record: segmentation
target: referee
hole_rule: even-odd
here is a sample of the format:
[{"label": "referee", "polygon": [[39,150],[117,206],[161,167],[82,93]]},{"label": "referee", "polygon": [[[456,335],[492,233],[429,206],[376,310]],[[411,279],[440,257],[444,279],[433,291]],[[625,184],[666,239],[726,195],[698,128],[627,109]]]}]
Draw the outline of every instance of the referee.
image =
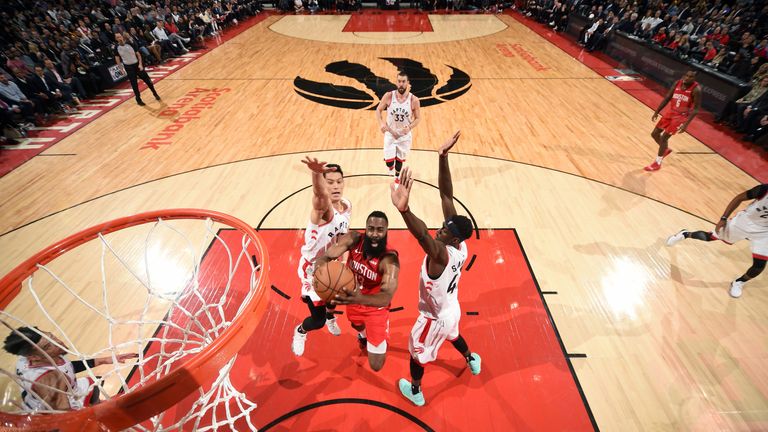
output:
[{"label": "referee", "polygon": [[136,53],[132,46],[126,43],[121,33],[115,33],[114,35],[117,43],[115,59],[118,65],[122,67],[126,73],[129,80],[139,106],[143,106],[146,104],[142,101],[138,86],[137,77],[141,78],[146,84],[152,92],[156,100],[162,99],[157,93],[150,78],[146,72],[142,60],[141,55]]}]

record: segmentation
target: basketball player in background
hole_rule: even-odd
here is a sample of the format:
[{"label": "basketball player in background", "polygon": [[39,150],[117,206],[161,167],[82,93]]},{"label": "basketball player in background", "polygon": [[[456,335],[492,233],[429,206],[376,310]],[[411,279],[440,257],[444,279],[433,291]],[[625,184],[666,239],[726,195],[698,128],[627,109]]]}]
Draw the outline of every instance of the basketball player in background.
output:
[{"label": "basketball player in background", "polygon": [[701,103],[701,88],[695,80],[697,72],[690,69],[668,92],[653,115],[652,120],[655,122],[663,108],[671,101],[670,108],[663,114],[661,119],[656,125],[651,135],[659,146],[657,158],[649,165],[643,169],[650,172],[659,170],[664,158],[673,152],[668,147],[668,140],[672,135],[684,132],[694,117],[698,114]]},{"label": "basketball player in background", "polygon": [[367,217],[365,233],[351,231],[340,238],[338,242],[327,250],[324,256],[318,258],[316,266],[320,268],[330,261],[338,258],[348,251],[347,267],[352,270],[357,286],[352,290],[344,290],[336,296],[332,303],[346,305],[346,312],[353,328],[358,331],[358,341],[360,348],[367,350],[369,365],[374,371],[378,371],[384,366],[389,335],[389,311],[391,300],[398,287],[399,263],[397,251],[387,248],[388,219],[385,213],[376,210]]},{"label": "basketball player in background", "polygon": [[[79,361],[69,361],[63,356],[67,354],[66,345],[51,333],[28,327],[18,327],[4,341],[4,348],[8,353],[19,356],[16,365],[16,373],[21,381],[23,411],[74,410],[99,403],[99,386],[93,386],[93,379],[86,377],[76,378],[76,374],[89,368],[93,368],[106,364],[113,364],[112,356]],[[119,354],[115,356],[116,361],[121,363],[139,356],[132,352],[131,354]]]},{"label": "basketball player in background", "polygon": [[[667,246],[672,246],[681,241],[688,238],[705,241],[721,240],[729,244],[746,239],[750,241],[753,260],[753,265],[740,277],[731,283],[729,294],[736,299],[742,295],[744,284],[759,275],[765,269],[768,258],[768,184],[762,184],[738,195],[730,202],[719,221],[712,232],[682,230],[676,234],[669,237],[667,241]],[[753,200],[746,209],[739,212],[732,219],[728,219],[732,213],[743,201]]]},{"label": "basketball player in background", "polygon": [[301,284],[301,299],[308,306],[310,313],[295,329],[292,341],[292,350],[297,357],[303,355],[308,331],[319,330],[326,324],[330,333],[336,336],[341,335],[341,330],[333,313],[335,306],[326,304],[316,293],[313,286],[313,276],[315,261],[344,234],[348,231],[351,214],[351,202],[342,197],[344,185],[343,171],[339,165],[326,163],[307,156],[302,162],[312,171],[312,209],[310,213],[310,220],[304,233],[304,244],[301,249],[301,257],[299,261],[298,273]]},{"label": "basketball player in background", "polygon": [[[402,71],[397,74],[397,89],[384,95],[377,108],[377,117],[381,131],[384,135],[384,159],[389,173],[397,179],[412,145],[412,131],[420,122],[420,100],[408,91],[409,83],[407,75]],[[381,115],[386,111],[386,119]]]},{"label": "basketball player in background", "polygon": [[462,267],[467,257],[467,248],[465,242],[472,234],[473,226],[468,218],[457,214],[453,201],[453,189],[448,160],[448,152],[455,144],[461,135],[459,130],[442,145],[439,151],[439,175],[438,179],[444,222],[433,239],[429,234],[426,224],[409,210],[409,196],[414,182],[408,167],[403,170],[399,189],[392,185],[391,199],[396,208],[400,211],[409,231],[415,237],[426,254],[421,266],[419,288],[419,316],[411,331],[409,341],[411,382],[403,378],[398,383],[400,392],[415,405],[422,406],[426,403],[420,384],[424,373],[424,365],[435,360],[439,349],[447,338],[466,360],[472,374],[477,375],[481,370],[481,357],[476,353],[472,353],[459,331],[461,312],[458,296],[458,286]]}]

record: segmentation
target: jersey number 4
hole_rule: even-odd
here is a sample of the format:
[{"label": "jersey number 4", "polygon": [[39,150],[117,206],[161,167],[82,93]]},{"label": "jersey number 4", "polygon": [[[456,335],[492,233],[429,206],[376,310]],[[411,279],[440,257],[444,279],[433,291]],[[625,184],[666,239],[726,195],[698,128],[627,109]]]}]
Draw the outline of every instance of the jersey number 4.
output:
[{"label": "jersey number 4", "polygon": [[457,281],[456,281],[459,274],[460,273],[455,273],[455,274],[450,283],[448,288],[447,293],[452,293],[456,290],[457,286]]}]

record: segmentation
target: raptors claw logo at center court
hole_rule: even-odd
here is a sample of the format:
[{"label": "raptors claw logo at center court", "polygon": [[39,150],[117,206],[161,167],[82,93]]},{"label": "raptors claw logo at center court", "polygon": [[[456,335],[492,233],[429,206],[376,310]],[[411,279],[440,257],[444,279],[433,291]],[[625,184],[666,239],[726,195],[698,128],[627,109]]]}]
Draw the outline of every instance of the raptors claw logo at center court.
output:
[{"label": "raptors claw logo at center court", "polygon": [[[354,87],[314,81],[297,76],[294,81],[295,91],[304,98],[322,104],[341,108],[374,110],[381,99],[387,92],[396,90],[396,86],[389,79],[378,76],[372,72],[370,68],[361,64],[342,61],[328,64],[325,68],[326,72],[345,77],[353,78],[369,90],[365,91]],[[445,65],[452,70],[450,78],[440,88],[437,76],[421,63],[411,59],[403,58],[380,58],[395,66],[392,75],[397,71],[403,71],[408,75],[411,86],[410,92],[420,99],[421,107],[436,105],[457,98],[467,92],[471,86],[469,75],[456,67]]]}]

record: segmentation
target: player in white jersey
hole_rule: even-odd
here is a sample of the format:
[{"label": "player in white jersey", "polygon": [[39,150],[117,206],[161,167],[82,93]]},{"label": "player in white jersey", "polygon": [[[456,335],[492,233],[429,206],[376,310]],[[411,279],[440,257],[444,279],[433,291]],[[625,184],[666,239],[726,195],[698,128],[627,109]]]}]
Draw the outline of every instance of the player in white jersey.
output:
[{"label": "player in white jersey", "polygon": [[[99,388],[90,377],[76,378],[76,374],[89,368],[113,363],[112,357],[106,357],[73,362],[63,357],[67,352],[65,344],[49,332],[44,332],[36,328],[21,327],[13,330],[4,342],[4,350],[19,357],[16,366],[16,373],[22,388],[22,401],[23,409],[30,412],[60,410],[58,411],[79,409],[99,402]],[[132,358],[137,358],[139,354],[121,354],[116,356],[117,361],[121,363]]]},{"label": "player in white jersey", "polygon": [[[691,238],[704,241],[720,240],[730,244],[746,239],[750,241],[753,263],[746,273],[731,283],[729,294],[736,299],[742,295],[744,284],[757,276],[765,269],[768,258],[768,184],[762,184],[738,195],[730,202],[722,216],[712,232],[682,230],[668,238],[667,245],[671,246],[687,238]],[[736,214],[732,219],[728,219],[731,214],[743,201],[754,200],[745,209]]]},{"label": "player in white jersey", "polygon": [[304,234],[304,242],[297,272],[301,282],[301,300],[307,304],[311,315],[295,328],[292,341],[292,351],[298,356],[303,355],[307,332],[319,329],[326,325],[333,335],[338,336],[341,332],[333,312],[334,306],[323,302],[313,289],[313,276],[315,260],[322,255],[348,231],[351,214],[351,203],[342,197],[344,186],[343,171],[339,165],[326,163],[307,156],[302,162],[312,171],[313,196],[310,220]]},{"label": "player in white jersey", "polygon": [[[409,82],[406,74],[402,71],[397,74],[397,89],[387,93],[383,96],[377,108],[377,117],[381,131],[384,135],[384,159],[389,173],[397,179],[412,145],[412,131],[420,122],[420,100],[408,91]],[[386,111],[386,119],[381,115]]]},{"label": "player in white jersey", "polygon": [[477,376],[481,369],[481,357],[476,353],[472,353],[459,331],[461,311],[458,299],[458,285],[463,264],[467,257],[467,248],[464,241],[472,235],[473,225],[469,218],[457,214],[453,201],[453,189],[448,160],[448,151],[454,146],[460,135],[459,130],[439,148],[439,175],[438,180],[444,219],[443,225],[432,239],[425,223],[409,210],[409,197],[413,182],[410,169],[404,168],[399,189],[394,182],[391,189],[391,200],[401,213],[408,229],[417,240],[426,254],[420,270],[419,304],[419,316],[411,331],[409,342],[411,381],[400,379],[398,384],[400,392],[417,406],[423,406],[425,401],[421,386],[421,380],[424,374],[424,365],[435,360],[440,347],[447,338],[466,360],[472,373]]}]

